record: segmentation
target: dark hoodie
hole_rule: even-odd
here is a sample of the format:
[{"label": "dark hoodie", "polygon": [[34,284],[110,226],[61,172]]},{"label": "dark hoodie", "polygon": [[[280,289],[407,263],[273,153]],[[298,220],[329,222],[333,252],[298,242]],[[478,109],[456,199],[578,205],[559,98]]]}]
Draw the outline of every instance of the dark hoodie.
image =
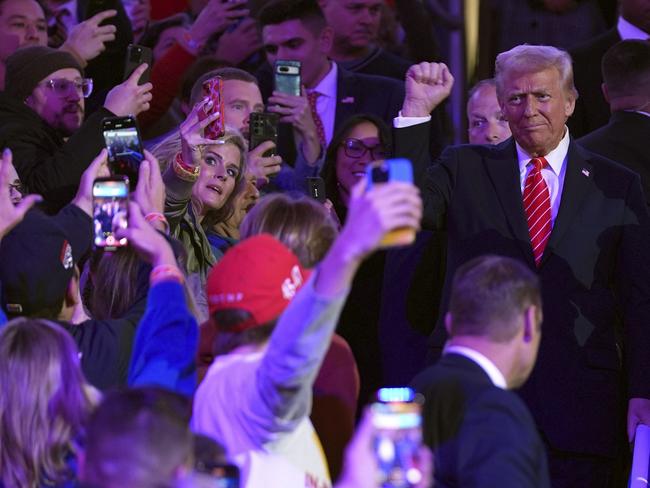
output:
[{"label": "dark hoodie", "polygon": [[51,127],[35,112],[22,101],[13,99],[0,91],[0,148],[9,147],[13,153],[13,163],[22,182],[30,192],[42,195],[44,199],[44,209],[49,213],[55,213],[72,200],[77,190],[82,174],[104,146],[101,130],[101,122],[104,117],[114,116],[111,112],[103,108],[92,114],[70,138],[66,141],[60,132]]}]

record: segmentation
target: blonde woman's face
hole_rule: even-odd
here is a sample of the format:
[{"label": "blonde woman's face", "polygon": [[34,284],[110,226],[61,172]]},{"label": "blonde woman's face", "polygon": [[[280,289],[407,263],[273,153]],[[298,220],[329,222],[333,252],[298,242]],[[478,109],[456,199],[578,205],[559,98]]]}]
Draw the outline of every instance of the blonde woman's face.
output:
[{"label": "blonde woman's face", "polygon": [[193,188],[193,195],[200,203],[203,208],[218,210],[223,206],[234,190],[240,170],[240,152],[238,147],[232,144],[205,146],[200,174]]}]

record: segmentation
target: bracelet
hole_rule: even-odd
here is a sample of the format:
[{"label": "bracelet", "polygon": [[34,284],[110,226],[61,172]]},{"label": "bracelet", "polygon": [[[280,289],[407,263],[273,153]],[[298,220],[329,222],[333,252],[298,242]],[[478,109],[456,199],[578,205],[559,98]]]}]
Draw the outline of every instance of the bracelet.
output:
[{"label": "bracelet", "polygon": [[186,31],[186,32],[183,33],[182,38],[186,43],[189,48],[194,51],[198,51],[202,46],[202,44],[197,41],[192,37],[190,33]]},{"label": "bracelet", "polygon": [[163,223],[165,227],[165,230],[166,234],[169,234],[170,228],[169,224],[164,214],[157,212],[151,212],[145,215],[145,220],[150,223],[152,223],[158,221]]},{"label": "bracelet", "polygon": [[174,281],[180,284],[183,284],[185,279],[184,275],[178,267],[174,265],[161,265],[154,267],[150,274],[150,285],[152,286],[157,283],[165,281]]},{"label": "bracelet", "polygon": [[182,158],[182,156],[179,152],[174,159],[172,166],[175,173],[179,178],[185,181],[190,182],[195,182],[198,178],[201,169],[200,166],[191,166],[185,163]]}]

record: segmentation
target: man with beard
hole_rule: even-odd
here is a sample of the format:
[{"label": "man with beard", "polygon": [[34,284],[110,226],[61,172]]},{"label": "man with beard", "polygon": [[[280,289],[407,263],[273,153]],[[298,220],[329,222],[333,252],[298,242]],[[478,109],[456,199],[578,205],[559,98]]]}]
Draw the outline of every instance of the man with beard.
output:
[{"label": "man with beard", "polygon": [[21,180],[30,192],[42,194],[46,211],[55,213],[73,198],[83,172],[104,145],[101,129],[101,122],[104,117],[135,115],[149,108],[151,84],[138,85],[137,81],[147,66],[141,66],[123,83],[115,87],[108,93],[103,107],[95,112],[84,123],[84,100],[92,90],[92,80],[83,77],[83,69],[71,54],[42,46],[35,46],[18,50],[8,58],[4,93],[0,93],[0,147],[9,147],[13,151],[15,167]]}]

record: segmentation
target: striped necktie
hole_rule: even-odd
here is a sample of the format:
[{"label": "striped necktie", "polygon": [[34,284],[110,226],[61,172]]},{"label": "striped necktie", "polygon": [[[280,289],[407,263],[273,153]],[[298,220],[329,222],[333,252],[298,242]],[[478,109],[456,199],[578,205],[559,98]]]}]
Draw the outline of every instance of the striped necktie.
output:
[{"label": "striped necktie", "polygon": [[322,120],[320,116],[317,111],[317,107],[316,102],[321,93],[314,91],[307,93],[308,100],[310,107],[312,116],[317,130],[317,134],[320,142],[322,146],[326,147],[326,140],[324,128]]},{"label": "striped necktie", "polygon": [[525,180],[523,196],[523,201],[535,263],[539,267],[545,248],[550,236],[552,228],[551,223],[551,205],[549,189],[546,182],[542,176],[542,168],[548,164],[544,157],[540,157],[531,159],[529,165],[534,165]]}]

